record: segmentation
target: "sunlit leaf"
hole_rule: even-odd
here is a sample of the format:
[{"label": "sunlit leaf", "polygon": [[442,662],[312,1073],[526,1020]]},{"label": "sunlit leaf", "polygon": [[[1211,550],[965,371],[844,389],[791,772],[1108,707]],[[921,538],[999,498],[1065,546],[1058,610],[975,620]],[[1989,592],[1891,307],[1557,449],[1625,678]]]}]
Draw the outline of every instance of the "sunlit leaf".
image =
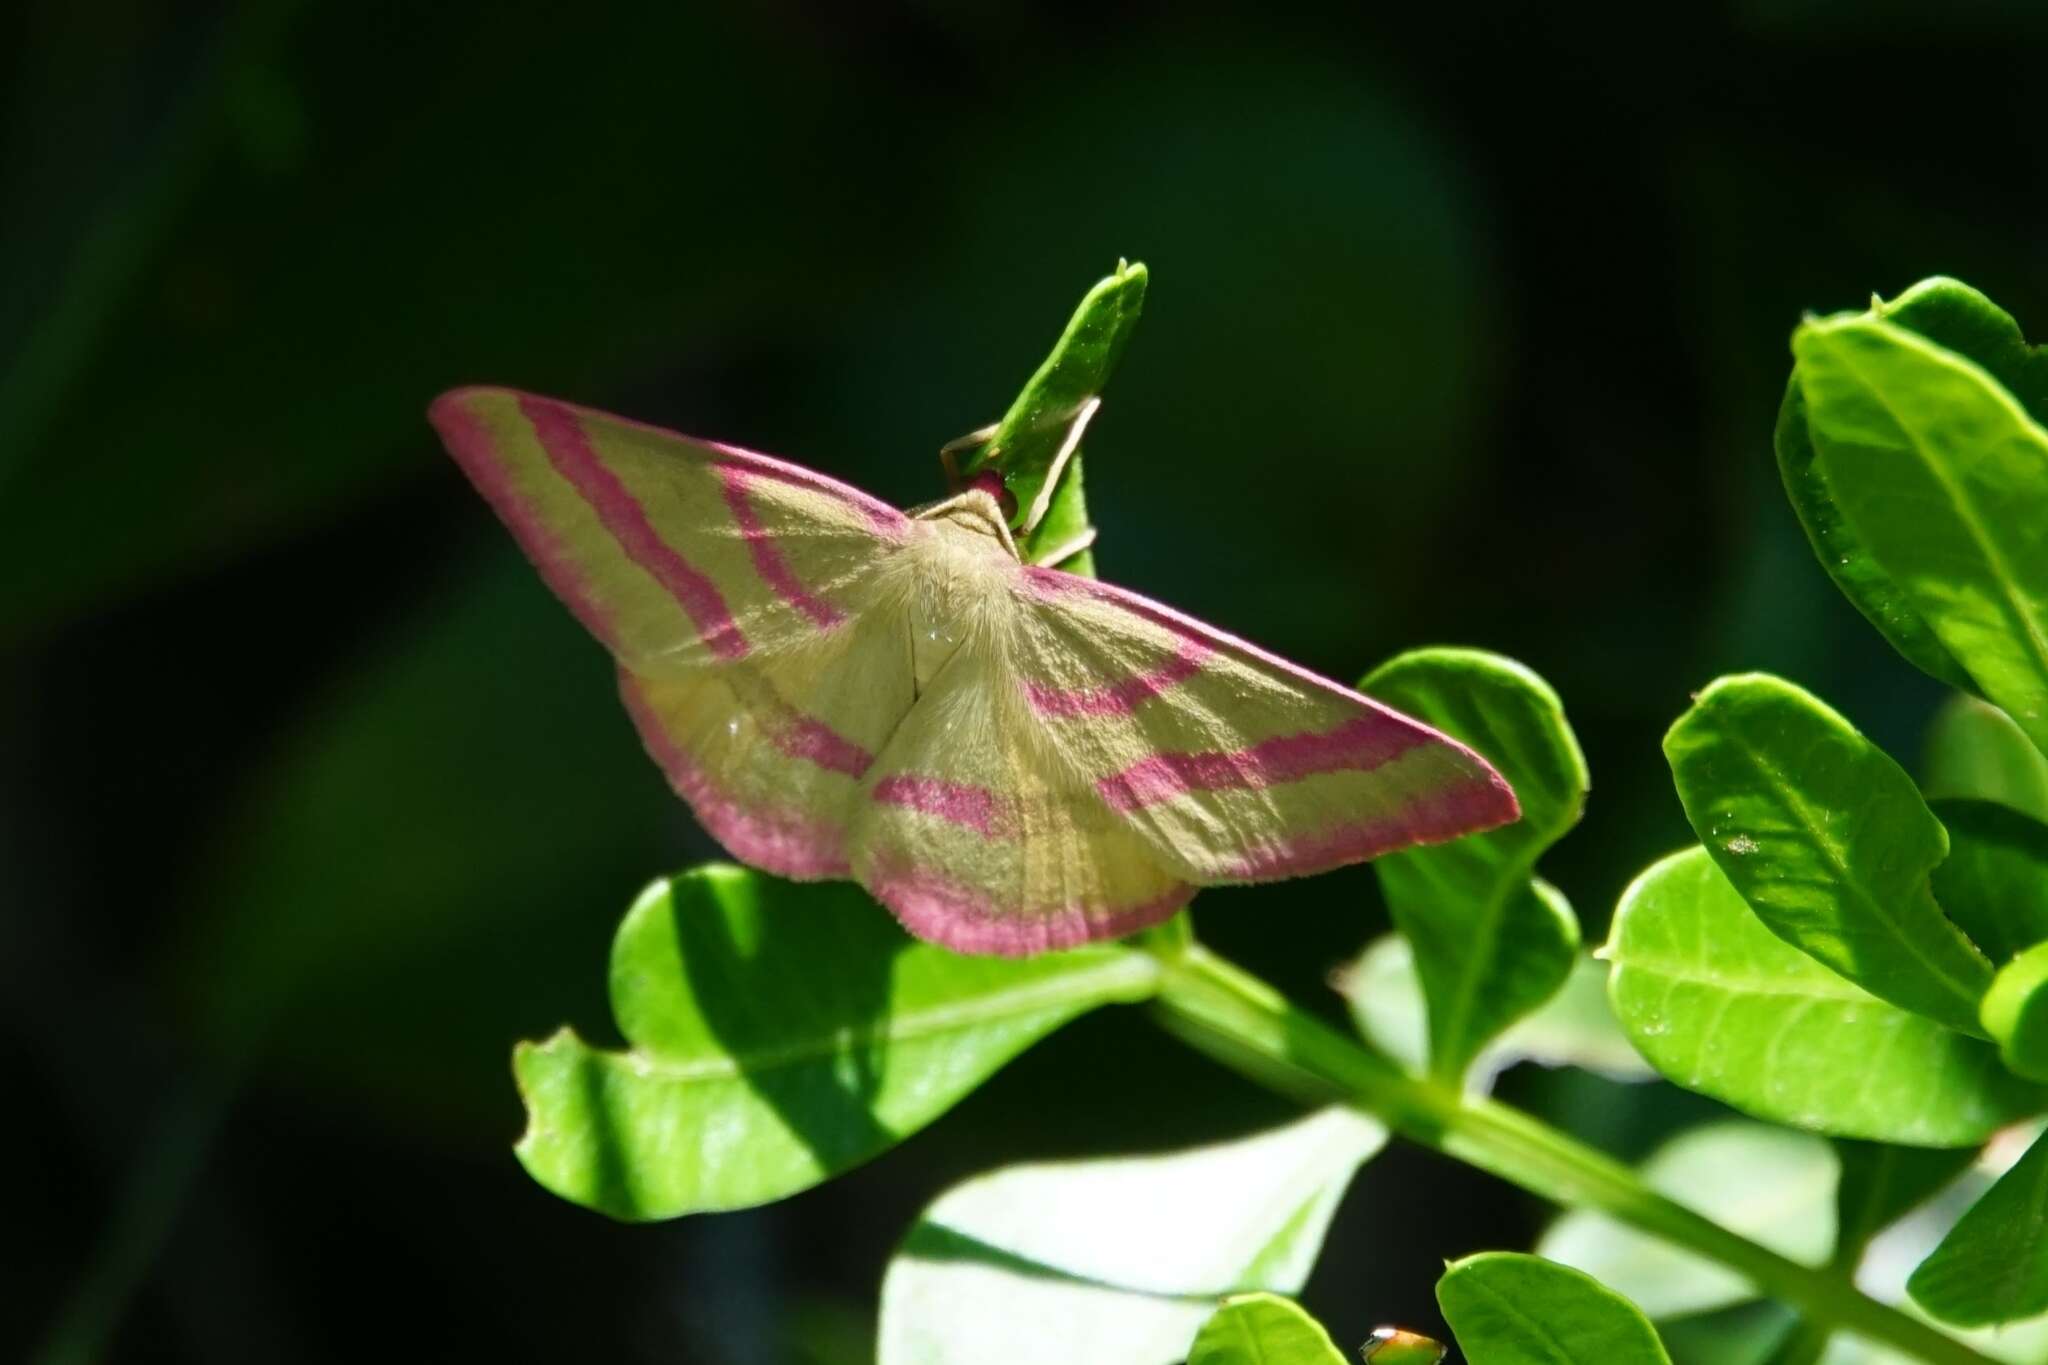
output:
[{"label": "sunlit leaf", "polygon": [[[1522,1018],[1491,1042],[1475,1061],[1467,1082],[1483,1090],[1507,1067],[1526,1061],[1549,1067],[1574,1066],[1619,1081],[1644,1081],[1657,1076],[1616,1023],[1607,993],[1608,965],[1592,956],[1579,955],[1563,987],[1534,1012]],[[1424,1069],[1427,1055],[1427,1024],[1422,987],[1415,971],[1412,947],[1404,936],[1391,932],[1376,941],[1334,978],[1362,1035],[1415,1072]]]},{"label": "sunlit leaf", "polygon": [[1276,1295],[1261,1293],[1227,1299],[1203,1327],[1188,1354],[1187,1365],[1345,1365],[1344,1358],[1321,1325],[1293,1301]]},{"label": "sunlit leaf", "polygon": [[949,1191],[928,1208],[889,1267],[883,1286],[879,1365],[936,1365],[940,1362],[1064,1365],[1082,1361],[1161,1365],[1180,1361],[1219,1297],[1257,1291],[1293,1294],[1304,1282],[1335,1206],[1356,1167],[1384,1144],[1384,1128],[1354,1112],[1337,1108],[1250,1138],[1168,1155],[1021,1166],[979,1177]]},{"label": "sunlit leaf", "polygon": [[1913,1273],[1907,1286],[1915,1302],[1942,1321],[1968,1327],[2017,1321],[2048,1311],[2048,1140],[2037,1139],[2027,1153],[1965,1214],[1934,1251]]},{"label": "sunlit leaf", "polygon": [[1715,862],[1769,930],[1872,994],[1963,1031],[1978,1032],[1977,1003],[1990,979],[1990,964],[1943,914],[1929,887],[1928,874],[1948,853],[1948,838],[1904,770],[1821,701],[1791,684],[1766,674],[1722,678],[1703,691],[1665,737],[1664,750],[1689,821]]},{"label": "sunlit leaf", "polygon": [[754,1205],[795,1193],[869,1158],[936,1117],[1025,1047],[1078,1014],[1107,1002],[1142,999],[1153,988],[1154,960],[1129,949],[1098,947],[1022,960],[962,956],[910,939],[851,883],[792,884],[728,865],[710,865],[651,885],[629,912],[615,942],[610,975],[614,1011],[630,1051],[599,1051],[565,1029],[544,1043],[520,1045],[514,1063],[530,1118],[517,1155],[536,1180],[563,1197],[622,1219],[650,1219]]},{"label": "sunlit leaf", "polygon": [[1931,807],[1950,835],[1950,855],[1932,871],[1931,886],[1944,912],[1983,950],[1994,964],[2003,964],[2031,946],[2048,940],[2048,826],[2005,805],[1984,801],[1955,799],[1935,802]]},{"label": "sunlit leaf", "polygon": [[1668,1365],[1669,1357],[1647,1317],[1624,1297],[1585,1273],[1535,1256],[1489,1251],[1453,1263],[1437,1284],[1437,1299],[1469,1365]]},{"label": "sunlit leaf", "polygon": [[1609,992],[1624,1031],[1665,1077],[1762,1118],[1835,1135],[1931,1146],[1974,1145],[2004,1123],[2043,1107],[2048,1093],[2007,1074],[1990,1045],[1878,1000],[1779,939],[1763,926],[1703,849],[1694,848],[1659,861],[1635,880],[1622,897],[1605,952],[1613,965]]},{"label": "sunlit leaf", "polygon": [[[1724,1226],[1793,1259],[1815,1265],[1824,1264],[1835,1243],[1837,1163],[1829,1144],[1821,1138],[1756,1123],[1731,1120],[1691,1129],[1666,1142],[1640,1168],[1646,1185]],[[1727,1269],[1591,1210],[1566,1212],[1550,1226],[1535,1248],[1541,1256],[1589,1273],[1657,1319],[1711,1311],[1756,1297],[1750,1283]]]},{"label": "sunlit leaf", "polygon": [[2042,943],[2019,954],[1999,971],[1982,1004],[1983,1025],[1995,1041],[2009,1070],[2034,1080],[2048,1080],[2048,943]]},{"label": "sunlit leaf", "polygon": [[1931,801],[1946,798],[1972,798],[1999,803],[2048,823],[2048,757],[2038,750],[2005,712],[1974,697],[1960,695],[1952,697],[1935,716],[1926,739],[1922,790]]},{"label": "sunlit leaf", "polygon": [[[1794,372],[1780,410],[1775,441],[1784,486],[1822,566],[1854,604],[1905,657],[1936,678],[1968,691],[1975,684],[1942,643],[1906,592],[1877,561],[1844,518],[1816,461],[1799,374]],[[1955,280],[1938,277],[1920,282],[1892,301],[1876,304],[1869,314],[1976,361],[2026,407],[2038,423],[2048,411],[2048,358],[2026,343],[2015,321],[1979,292]]]},{"label": "sunlit leaf", "polygon": [[1427,1000],[1431,1073],[1454,1083],[1462,1077],[1489,1041],[1555,994],[1571,971],[1579,943],[1578,924],[1562,894],[1531,877],[1536,859],[1580,818],[1589,784],[1586,765],[1555,693],[1534,673],[1511,660],[1474,650],[1438,648],[1403,653],[1365,677],[1361,690],[1463,741],[1495,764],[1521,801],[1522,819],[1502,828],[1435,847],[1410,849],[1373,863],[1395,924],[1410,941]]},{"label": "sunlit leaf", "polygon": [[1819,467],[1846,522],[1986,697],[2010,713],[2037,746],[2048,740],[2048,541],[2037,530],[2048,518],[2048,435],[2006,389],[1978,363],[1867,313],[1810,321],[1798,329],[1793,344]]}]

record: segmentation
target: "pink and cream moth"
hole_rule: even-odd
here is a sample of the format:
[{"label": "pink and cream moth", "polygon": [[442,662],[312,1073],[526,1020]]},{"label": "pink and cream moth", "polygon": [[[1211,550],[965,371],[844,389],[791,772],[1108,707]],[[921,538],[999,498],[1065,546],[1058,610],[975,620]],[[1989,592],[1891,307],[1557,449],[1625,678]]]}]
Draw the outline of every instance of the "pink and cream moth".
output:
[{"label": "pink and cream moth", "polygon": [[739,859],[791,879],[855,878],[915,935],[961,951],[1021,955],[1127,934],[1170,917],[1201,886],[1299,876],[1500,825],[1519,813],[1507,783],[1473,751],[1399,713],[1136,594],[1019,559],[1001,508],[985,484],[909,515],[834,480],[786,462],[514,391],[467,387],[437,399],[430,420],[554,591],[615,657],[623,700],[649,752],[707,830]]}]

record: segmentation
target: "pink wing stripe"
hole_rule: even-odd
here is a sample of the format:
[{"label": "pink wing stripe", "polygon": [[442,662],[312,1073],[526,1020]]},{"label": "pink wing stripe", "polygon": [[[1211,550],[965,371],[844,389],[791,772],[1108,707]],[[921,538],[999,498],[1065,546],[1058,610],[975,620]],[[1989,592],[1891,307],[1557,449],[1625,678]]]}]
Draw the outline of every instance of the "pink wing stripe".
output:
[{"label": "pink wing stripe", "polygon": [[1340,825],[1294,841],[1254,850],[1237,859],[1223,874],[1224,881],[1257,881],[1305,875],[1361,861],[1420,844],[1437,843],[1500,823],[1506,786],[1475,779],[1443,792],[1424,797],[1402,813],[1379,820]]},{"label": "pink wing stripe", "polygon": [[1184,639],[1172,659],[1152,670],[1097,687],[1074,689],[1049,688],[1035,682],[1027,682],[1024,687],[1030,704],[1042,715],[1057,717],[1128,715],[1141,703],[1197,675],[1213,649],[1199,639]]},{"label": "pink wing stripe", "polygon": [[565,405],[528,395],[519,395],[518,406],[534,430],[551,464],[578,491],[631,559],[660,583],[692,619],[708,649],[720,659],[745,657],[748,647],[716,586],[660,537],[634,496],[596,454],[575,412]]},{"label": "pink wing stripe", "polygon": [[873,761],[873,755],[863,747],[843,735],[823,721],[792,710],[788,718],[773,728],[771,738],[778,751],[788,756],[805,760],[821,768],[842,773],[856,779],[863,776]]},{"label": "pink wing stripe", "polygon": [[728,505],[746,543],[757,573],[780,598],[796,608],[822,630],[829,630],[843,623],[846,618],[838,609],[811,594],[797,577],[783,557],[771,532],[765,527],[748,497],[748,486],[753,476],[743,467],[736,465],[718,465],[717,469]]},{"label": "pink wing stripe", "polygon": [[898,773],[884,778],[875,784],[870,796],[879,804],[910,809],[974,830],[986,837],[996,838],[1004,829],[995,795],[986,788],[933,777]]},{"label": "pink wing stripe", "polygon": [[1297,781],[1314,775],[1353,770],[1369,771],[1434,738],[1431,732],[1371,714],[1350,719],[1331,730],[1280,736],[1235,751],[1159,752],[1097,782],[1097,790],[1108,805],[1119,812],[1129,812],[1194,791],[1256,789]]},{"label": "pink wing stripe", "polygon": [[[731,461],[725,468],[738,468],[751,477],[764,478],[830,497],[857,509],[866,517],[872,529],[893,540],[902,540],[911,521],[904,513],[850,485],[800,466],[737,447],[714,442],[702,442]],[[672,434],[656,428],[647,428],[672,438]]]},{"label": "pink wing stripe", "polygon": [[617,656],[623,647],[593,592],[589,588],[575,560],[554,530],[540,520],[520,497],[486,427],[455,393],[434,402],[429,418],[469,478],[515,536],[548,585],[592,635]]},{"label": "pink wing stripe", "polygon": [[1185,905],[1195,892],[1194,886],[1177,885],[1151,901],[1124,907],[1066,906],[1043,910],[1001,906],[981,891],[920,868],[870,869],[862,882],[915,937],[939,943],[958,952],[1018,956],[1072,947],[1094,940],[1124,936],[1165,920]]},{"label": "pink wing stripe", "polygon": [[648,705],[631,675],[620,671],[620,694],[649,754],[668,777],[673,790],[688,803],[704,828],[738,859],[777,874],[798,879],[845,877],[850,873],[842,831],[832,824],[796,812],[747,807],[720,791],[698,763],[680,748],[668,733],[659,715]]}]

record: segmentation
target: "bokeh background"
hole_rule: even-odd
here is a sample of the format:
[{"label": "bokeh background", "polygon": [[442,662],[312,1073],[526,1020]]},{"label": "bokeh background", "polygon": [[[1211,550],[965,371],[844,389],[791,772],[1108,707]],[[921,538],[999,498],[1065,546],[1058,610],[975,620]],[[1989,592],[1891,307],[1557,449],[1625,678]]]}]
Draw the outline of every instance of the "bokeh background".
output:
[{"label": "bokeh background", "polygon": [[[1768,440],[1795,319],[1951,272],[2048,328],[2039,23],[2031,7],[1757,0],[1718,7],[1392,6],[1253,18],[1207,4],[606,6],[18,0],[0,11],[0,1057],[3,1070],[0,1353],[53,1346],[73,1359],[320,1362],[399,1357],[838,1365],[863,1359],[882,1265],[919,1207],[949,1181],[1010,1159],[1141,1150],[1248,1131],[1284,1110],[1119,1010],[1088,1018],[1034,1051],[932,1128],[853,1176],[763,1211],[625,1228],[553,1200],[518,1170],[510,1044],[566,1023],[612,1037],[601,987],[610,932],[644,880],[714,852],[639,753],[600,653],[546,594],[421,420],[430,396],[460,381],[510,382],[800,459],[904,504],[938,495],[938,444],[999,415],[1088,285],[1126,255],[1152,267],[1148,310],[1088,443],[1103,573],[1344,678],[1422,642],[1483,644],[1525,660],[1560,689],[1596,777],[1586,822],[1546,862],[1597,940],[1627,878],[1686,836],[1656,743],[1691,691],[1719,672],[1771,667],[1816,689],[1905,756],[1937,698],[1831,591],[1776,487]],[[1348,1341],[1389,1320],[1430,1328],[1440,1258],[1529,1241],[1545,1211],[1501,1184],[1399,1146],[1363,1171],[1305,1298]],[[1224,949],[1335,1013],[1325,974],[1385,924],[1368,871],[1202,899],[1197,925]],[[1628,1154],[1709,1105],[1562,1076],[1511,1074],[1512,1096]]]}]

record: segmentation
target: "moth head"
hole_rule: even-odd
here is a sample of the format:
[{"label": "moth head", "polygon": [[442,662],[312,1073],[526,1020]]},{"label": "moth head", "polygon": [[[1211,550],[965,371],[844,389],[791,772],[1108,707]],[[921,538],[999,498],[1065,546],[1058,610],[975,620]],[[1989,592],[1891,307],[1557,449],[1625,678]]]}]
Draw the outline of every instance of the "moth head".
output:
[{"label": "moth head", "polygon": [[1017,501],[1000,472],[993,469],[984,469],[965,482],[961,492],[978,490],[988,493],[996,502],[1006,523],[1015,521],[1018,508]]}]

